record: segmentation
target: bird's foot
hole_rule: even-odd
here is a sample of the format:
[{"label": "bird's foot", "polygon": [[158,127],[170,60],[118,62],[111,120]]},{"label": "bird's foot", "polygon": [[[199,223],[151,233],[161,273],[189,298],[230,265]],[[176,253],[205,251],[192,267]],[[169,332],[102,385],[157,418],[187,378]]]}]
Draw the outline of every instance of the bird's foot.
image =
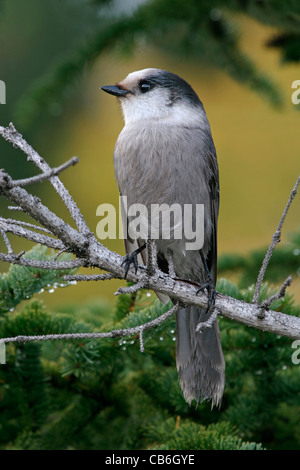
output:
[{"label": "bird's foot", "polygon": [[133,265],[136,274],[139,265],[138,264],[138,254],[142,252],[145,249],[146,245],[147,244],[144,244],[133,252],[129,254],[125,255],[124,259],[121,265],[125,265],[125,276],[124,276],[126,279],[129,270],[132,265]]},{"label": "bird's foot", "polygon": [[200,250],[200,255],[202,260],[206,275],[206,280],[205,282],[200,284],[200,286],[196,292],[196,296],[199,292],[207,291],[208,298],[208,302],[206,312],[207,314],[215,303],[216,295],[215,285],[212,278],[205,259],[202,250]]},{"label": "bird's foot", "polygon": [[208,302],[206,310],[206,313],[208,313],[213,305],[215,304],[216,294],[216,292],[214,284],[211,278],[209,279],[207,279],[207,281],[199,285],[201,286],[196,290],[196,294],[197,296],[199,292],[202,292],[206,290],[208,297]]}]

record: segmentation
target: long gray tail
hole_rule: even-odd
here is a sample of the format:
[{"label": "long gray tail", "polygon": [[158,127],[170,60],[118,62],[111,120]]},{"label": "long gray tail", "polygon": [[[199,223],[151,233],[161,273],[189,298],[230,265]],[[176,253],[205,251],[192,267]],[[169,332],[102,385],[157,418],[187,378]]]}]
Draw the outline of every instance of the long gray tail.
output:
[{"label": "long gray tail", "polygon": [[220,339],[220,333],[217,318],[212,327],[208,327],[201,333],[195,331],[198,323],[207,320],[208,316],[205,310],[192,306],[178,311],[176,319],[177,325],[177,345],[176,362],[181,388],[185,399],[190,405],[193,398],[198,402],[203,399],[212,400],[212,405],[220,406],[221,404],[225,382],[225,364]]}]

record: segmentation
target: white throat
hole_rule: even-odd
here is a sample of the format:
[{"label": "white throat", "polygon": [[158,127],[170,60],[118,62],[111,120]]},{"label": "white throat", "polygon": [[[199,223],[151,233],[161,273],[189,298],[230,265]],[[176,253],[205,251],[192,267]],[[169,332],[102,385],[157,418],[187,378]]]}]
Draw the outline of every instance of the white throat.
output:
[{"label": "white throat", "polygon": [[137,99],[134,97],[130,97],[121,100],[122,109],[125,123],[125,126],[135,125],[144,123],[146,121],[157,122],[157,121],[165,125],[193,127],[205,127],[208,123],[205,112],[200,106],[192,106],[181,101],[173,104],[172,106],[168,105],[163,101],[159,103],[157,101],[153,103],[153,97],[150,99]]}]

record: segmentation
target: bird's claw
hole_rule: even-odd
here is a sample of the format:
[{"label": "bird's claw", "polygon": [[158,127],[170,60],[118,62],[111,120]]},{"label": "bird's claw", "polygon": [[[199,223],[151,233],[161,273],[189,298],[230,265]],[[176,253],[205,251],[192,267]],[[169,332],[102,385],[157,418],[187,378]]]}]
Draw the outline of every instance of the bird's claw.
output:
[{"label": "bird's claw", "polygon": [[197,291],[196,290],[196,294],[197,296],[199,292],[203,292],[205,289],[207,292],[208,298],[208,302],[206,312],[207,313],[209,312],[211,308],[215,303],[216,296],[216,292],[214,284],[211,279],[208,279],[206,283],[201,284]]},{"label": "bird's claw", "polygon": [[200,284],[200,286],[196,292],[196,296],[199,292],[206,290],[207,291],[208,299],[208,303],[206,311],[206,314],[210,311],[211,307],[215,304],[216,294],[215,285],[214,283],[208,267],[207,264],[206,260],[203,253],[201,249],[199,251],[206,274],[206,282]]},{"label": "bird's claw", "polygon": [[121,266],[125,265],[125,277],[124,275],[125,279],[132,264],[133,265],[135,269],[135,273],[137,273],[138,266],[138,262],[137,255],[138,255],[135,250],[134,252],[131,253],[126,255],[121,265]]},{"label": "bird's claw", "polygon": [[138,263],[138,254],[139,254],[145,249],[146,245],[147,244],[144,244],[130,254],[125,255],[124,259],[121,265],[122,267],[125,263],[125,279],[132,264],[133,265],[135,269],[135,275],[137,272],[137,270],[139,266]]}]

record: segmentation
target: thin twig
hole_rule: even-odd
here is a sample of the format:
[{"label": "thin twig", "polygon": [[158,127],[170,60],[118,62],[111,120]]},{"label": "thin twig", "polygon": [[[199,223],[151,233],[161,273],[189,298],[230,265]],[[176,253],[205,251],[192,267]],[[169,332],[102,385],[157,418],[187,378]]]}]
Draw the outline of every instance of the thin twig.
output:
[{"label": "thin twig", "polygon": [[19,211],[24,212],[24,211],[21,207],[17,206],[8,206],[8,209],[11,210]]},{"label": "thin twig", "polygon": [[288,276],[287,278],[282,285],[278,293],[275,294],[269,297],[269,298],[262,302],[261,306],[264,308],[269,308],[272,303],[277,300],[281,298],[285,297],[287,287],[291,285],[292,281],[292,276]]},{"label": "thin twig", "polygon": [[[65,261],[52,261],[40,260],[34,259],[22,258],[18,255],[0,253],[0,260],[10,263],[16,264],[24,266],[43,269],[52,270],[66,270],[73,269],[81,267],[86,266],[88,260],[84,259],[77,259]],[[25,253],[21,251],[22,255]]]},{"label": "thin twig", "polygon": [[175,267],[174,269],[173,253],[171,249],[168,249],[167,252],[167,256],[168,266],[169,276],[173,278],[177,277],[176,276]]},{"label": "thin twig", "polygon": [[[0,135],[6,140],[12,143],[16,147],[22,150],[27,156],[27,160],[33,162],[38,168],[44,172],[48,172],[52,169],[48,164],[26,141],[19,132],[15,128],[11,122],[8,128],[0,127]],[[57,175],[49,180],[59,195],[69,211],[79,230],[82,234],[89,235],[90,231],[82,215],[75,202]]]},{"label": "thin twig", "polygon": [[8,238],[4,230],[0,227],[0,232],[3,238],[7,248],[8,252],[9,255],[13,254],[13,250],[10,243]]},{"label": "thin twig", "polygon": [[73,166],[79,162],[79,161],[78,157],[74,157],[70,159],[70,160],[56,168],[53,168],[43,173],[29,178],[16,180],[13,180],[12,183],[13,186],[24,186],[31,185],[37,183],[39,183],[51,178],[51,177],[59,175],[60,173],[71,166]]},{"label": "thin twig", "polygon": [[116,293],[115,291],[115,295],[126,294],[132,294],[138,291],[139,290],[143,289],[146,285],[145,281],[143,279],[132,285],[133,286],[124,287],[120,287]]},{"label": "thin twig", "polygon": [[135,335],[154,327],[162,323],[176,313],[179,308],[179,304],[175,304],[171,309],[158,317],[148,322],[138,326],[132,328],[112,330],[108,332],[95,333],[70,333],[66,334],[32,335],[24,336],[26,335],[21,335],[14,337],[0,338],[0,343],[23,343],[37,341],[57,340],[84,339],[97,339],[118,337],[129,336]]},{"label": "thin twig", "polygon": [[276,231],[273,235],[272,241],[268,249],[259,272],[252,301],[254,303],[259,303],[259,297],[261,290],[262,284],[267,267],[273,252],[276,246],[280,241],[281,234],[281,230],[287,214],[290,206],[297,193],[297,191],[300,181],[300,176],[299,176],[295,185],[293,189],[290,194],[288,202],[284,210],[278,226]]},{"label": "thin twig", "polygon": [[65,253],[67,252],[67,248],[64,248],[62,249],[54,256],[53,261],[57,261],[58,257],[64,253]]},{"label": "thin twig", "polygon": [[65,250],[64,244],[59,240],[44,235],[39,233],[34,232],[19,225],[15,225],[12,223],[7,223],[0,220],[0,227],[5,231],[13,234],[20,237],[25,238],[35,243],[44,245],[50,248],[57,250]]},{"label": "thin twig", "polygon": [[62,241],[63,241],[65,245],[76,247],[80,251],[86,247],[90,233],[86,236],[80,233],[76,230],[66,223],[41,202],[39,198],[27,192],[24,188],[11,186],[12,179],[4,171],[0,172],[0,193],[21,207],[29,215],[50,231]]},{"label": "thin twig", "polygon": [[210,328],[213,326],[214,322],[219,314],[222,313],[217,309],[215,308],[211,313],[209,317],[206,321],[198,323],[196,330],[197,332],[202,333],[206,328]]},{"label": "thin twig", "polygon": [[41,226],[36,226],[38,225],[32,224],[27,222],[9,218],[6,218],[0,217],[0,225],[1,223],[1,222],[14,224],[17,225],[21,225],[23,226],[32,228],[36,230],[42,231],[49,234],[51,234],[53,233],[49,230]]}]

